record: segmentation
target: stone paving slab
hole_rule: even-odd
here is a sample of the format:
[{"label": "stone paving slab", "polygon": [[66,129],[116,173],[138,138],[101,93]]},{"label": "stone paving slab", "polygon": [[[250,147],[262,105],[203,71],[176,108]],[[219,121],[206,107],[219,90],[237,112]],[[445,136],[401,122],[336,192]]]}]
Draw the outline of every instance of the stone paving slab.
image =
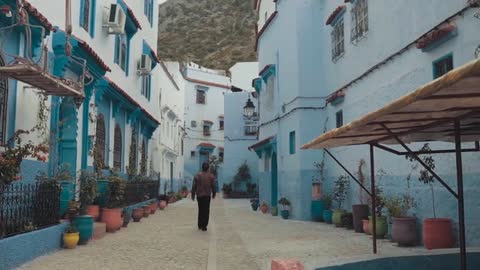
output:
[{"label": "stone paving slab", "polygon": [[303,263],[306,270],[336,263],[388,256],[412,255],[426,251],[422,248],[399,248],[394,244],[386,240],[379,241],[379,255],[372,255],[371,250],[371,237],[321,223],[286,220],[252,211],[247,200],[225,200],[218,198],[212,201],[211,222],[207,232],[197,231],[196,220],[197,213],[196,202],[186,199],[169,206],[165,211],[160,211],[139,223],[130,223],[128,227],[74,250],[62,250],[50,255],[44,256],[20,268],[36,270],[64,269],[148,269],[175,270],[179,269],[196,270],[270,270],[272,259],[295,259]]}]

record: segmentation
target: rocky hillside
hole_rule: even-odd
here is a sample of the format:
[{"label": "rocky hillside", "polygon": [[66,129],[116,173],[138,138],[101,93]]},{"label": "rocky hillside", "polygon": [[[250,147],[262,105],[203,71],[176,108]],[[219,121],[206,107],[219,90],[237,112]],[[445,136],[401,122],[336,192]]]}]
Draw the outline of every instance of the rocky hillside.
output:
[{"label": "rocky hillside", "polygon": [[256,54],[254,50],[255,38],[254,26],[256,21],[256,15],[253,9],[251,0],[170,0],[160,5],[159,20],[159,29],[158,52],[160,58],[164,60],[173,60],[192,61],[209,68],[226,70],[237,62],[256,60]]}]

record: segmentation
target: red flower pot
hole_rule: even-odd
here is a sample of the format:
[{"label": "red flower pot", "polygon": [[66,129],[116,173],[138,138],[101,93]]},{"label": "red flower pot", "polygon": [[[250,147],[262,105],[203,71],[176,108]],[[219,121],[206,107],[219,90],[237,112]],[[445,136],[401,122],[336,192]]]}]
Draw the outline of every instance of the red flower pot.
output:
[{"label": "red flower pot", "polygon": [[118,230],[122,226],[123,222],[122,215],[121,217],[122,212],[120,208],[111,209],[105,208],[102,209],[101,221],[106,224],[106,228],[107,232],[114,232]]},{"label": "red flower pot", "polygon": [[142,207],[144,211],[143,216],[144,218],[145,216],[145,218],[149,216],[151,211],[150,206],[147,205]]},{"label": "red flower pot", "polygon": [[140,222],[140,221],[142,218],[144,214],[144,212],[143,208],[136,208],[133,210],[132,217],[135,223],[136,222]]},{"label": "red flower pot", "polygon": [[454,239],[453,232],[452,223],[451,219],[445,218],[428,218],[424,220],[423,229],[423,239],[425,247],[430,250],[435,249],[452,248],[454,245]]},{"label": "red flower pot", "polygon": [[261,204],[260,209],[264,215],[265,214],[268,212],[268,206],[266,205],[262,205]]},{"label": "red flower pot", "polygon": [[371,233],[369,229],[369,220],[367,219],[363,219],[362,222],[363,227],[363,231],[366,233],[364,234],[371,235]]},{"label": "red flower pot", "polygon": [[417,242],[417,229],[416,218],[412,217],[403,217],[401,218],[393,218],[392,231],[392,241],[397,243],[401,246],[415,246]]},{"label": "red flower pot", "polygon": [[159,206],[160,210],[164,210],[167,206],[167,202],[163,200],[162,199],[159,203]]},{"label": "red flower pot", "polygon": [[93,220],[96,221],[98,221],[100,214],[100,207],[97,205],[87,205],[86,208],[86,215],[89,215],[93,216]]},{"label": "red flower pot", "polygon": [[168,203],[172,204],[175,203],[175,197],[171,196],[169,199]]}]

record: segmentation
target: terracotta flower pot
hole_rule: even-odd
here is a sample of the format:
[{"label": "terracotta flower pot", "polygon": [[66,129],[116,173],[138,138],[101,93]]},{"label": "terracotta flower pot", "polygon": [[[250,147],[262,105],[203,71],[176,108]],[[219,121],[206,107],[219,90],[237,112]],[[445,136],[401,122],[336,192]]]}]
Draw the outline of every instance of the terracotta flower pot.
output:
[{"label": "terracotta flower pot", "polygon": [[98,221],[98,220],[100,216],[100,207],[97,205],[87,205],[86,208],[86,215],[89,215],[93,217],[94,221]]},{"label": "terracotta flower pot", "polygon": [[355,232],[359,233],[363,233],[364,232],[363,225],[363,221],[361,220],[368,219],[368,215],[369,211],[368,205],[363,204],[359,204],[357,205],[352,205],[353,215],[353,224]]},{"label": "terracotta flower pot", "polygon": [[266,205],[262,205],[261,204],[260,209],[264,215],[265,214],[268,212],[268,206]]},{"label": "terracotta flower pot", "polygon": [[454,239],[453,232],[452,223],[451,219],[445,218],[428,218],[424,220],[423,229],[423,241],[426,248],[430,250],[435,249],[452,248],[454,245]]},{"label": "terracotta flower pot", "polygon": [[132,217],[135,223],[136,222],[140,222],[140,221],[142,218],[144,214],[144,212],[143,208],[136,208],[133,210]]},{"label": "terracotta flower pot", "polygon": [[364,233],[368,235],[371,235],[371,233],[369,229],[369,220],[367,219],[363,219],[362,221],[363,229]]},{"label": "terracotta flower pot", "polygon": [[175,197],[171,196],[168,201],[168,203],[172,204],[175,203]]},{"label": "terracotta flower pot", "polygon": [[159,206],[160,210],[164,210],[167,206],[167,201],[162,200],[159,202]]},{"label": "terracotta flower pot", "polygon": [[108,209],[110,208],[103,208],[102,210],[101,221],[106,224],[106,228],[107,232],[114,232],[121,228],[123,221],[122,216],[122,212],[120,208]]},{"label": "terracotta flower pot", "polygon": [[412,217],[403,217],[401,218],[392,218],[393,223],[392,224],[392,241],[397,243],[401,246],[412,246],[416,245],[417,241],[417,229],[416,218]]},{"label": "terracotta flower pot", "polygon": [[149,206],[147,205],[142,207],[144,211],[143,216],[144,217],[146,218],[149,217],[151,210]]},{"label": "terracotta flower pot", "polygon": [[151,214],[155,214],[155,213],[157,209],[157,203],[155,203],[157,202],[153,203],[149,205],[150,207]]}]

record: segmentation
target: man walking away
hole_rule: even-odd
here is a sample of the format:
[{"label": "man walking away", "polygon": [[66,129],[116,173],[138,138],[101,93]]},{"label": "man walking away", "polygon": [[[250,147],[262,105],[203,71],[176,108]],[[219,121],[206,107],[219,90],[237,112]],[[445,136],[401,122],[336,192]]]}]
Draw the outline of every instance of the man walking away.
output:
[{"label": "man walking away", "polygon": [[207,231],[207,228],[209,220],[210,203],[211,197],[214,199],[216,195],[215,184],[216,180],[214,175],[209,172],[209,164],[205,162],[202,165],[202,171],[197,174],[194,178],[191,194],[193,202],[195,200],[195,196],[197,197],[198,209],[198,229],[200,230]]}]

